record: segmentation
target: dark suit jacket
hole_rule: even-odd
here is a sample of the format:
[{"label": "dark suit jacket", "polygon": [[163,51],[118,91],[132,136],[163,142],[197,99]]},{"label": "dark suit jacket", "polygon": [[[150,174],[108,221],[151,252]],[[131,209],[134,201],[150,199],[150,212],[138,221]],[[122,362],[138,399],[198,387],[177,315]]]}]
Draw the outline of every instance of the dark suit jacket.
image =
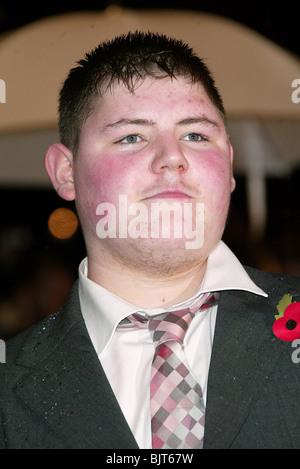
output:
[{"label": "dark suit jacket", "polygon": [[[0,448],[103,448],[108,449],[137,448],[136,442],[115,399],[88,335],[80,309],[77,284],[75,284],[67,304],[42,322],[14,338],[7,345],[7,364],[0,364]],[[204,448],[300,448],[300,364],[293,363],[291,343],[282,341],[275,337],[272,331],[277,304],[285,293],[291,293],[295,300],[300,299],[300,278],[264,273],[249,269],[250,276],[270,296],[266,299],[245,291],[231,291],[221,292],[209,376]]]}]

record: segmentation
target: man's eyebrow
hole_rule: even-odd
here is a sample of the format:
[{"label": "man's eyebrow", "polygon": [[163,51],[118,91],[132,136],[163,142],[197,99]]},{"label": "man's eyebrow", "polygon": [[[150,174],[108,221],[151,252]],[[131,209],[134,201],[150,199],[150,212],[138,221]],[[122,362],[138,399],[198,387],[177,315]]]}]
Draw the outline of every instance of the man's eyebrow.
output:
[{"label": "man's eyebrow", "polygon": [[[122,118],[117,121],[110,123],[104,125],[100,130],[101,133],[107,130],[120,127],[134,125],[148,126],[153,127],[157,125],[154,121],[148,119],[138,118],[131,118],[133,119],[126,118]],[[215,121],[203,116],[197,117],[188,117],[177,122],[177,125],[182,126],[194,124],[201,124],[214,127],[218,130],[220,130],[220,126],[218,122]]]},{"label": "man's eyebrow", "polygon": [[138,118],[132,119],[123,118],[119,120],[115,122],[114,122],[104,125],[102,129],[101,128],[101,132],[104,132],[109,129],[119,127],[133,125],[150,126],[152,127],[156,125],[152,120]]},{"label": "man's eyebrow", "polygon": [[203,125],[215,127],[218,130],[220,130],[220,126],[218,122],[203,116],[199,116],[201,117],[190,117],[180,120],[177,124],[177,125],[182,126],[194,124],[203,124]]}]

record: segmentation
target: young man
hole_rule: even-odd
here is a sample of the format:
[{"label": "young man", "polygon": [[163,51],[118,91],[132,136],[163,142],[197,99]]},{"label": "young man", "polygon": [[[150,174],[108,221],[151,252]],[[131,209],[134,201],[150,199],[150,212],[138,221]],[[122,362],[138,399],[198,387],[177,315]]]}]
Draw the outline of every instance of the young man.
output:
[{"label": "young man", "polygon": [[[300,448],[300,415],[298,402],[300,389],[299,365],[293,363],[291,343],[274,336],[273,329],[278,303],[286,293],[294,304],[300,294],[300,279],[264,273],[244,268],[221,240],[235,183],[232,174],[233,153],[226,130],[226,118],[221,99],[207,68],[191,49],[179,41],[160,35],[133,33],[100,45],[71,71],[60,93],[60,122],[61,142],[50,146],[45,159],[46,169],[58,194],[64,199],[75,200],[85,239],[87,255],[79,267],[79,281],[75,284],[67,304],[44,321],[7,343],[7,363],[1,366],[1,411],[0,448]],[[187,310],[191,321],[183,341],[185,354],[184,379],[195,379],[199,406],[179,424],[172,412],[176,399],[164,411],[166,416],[151,420],[150,388],[153,393],[151,370],[155,347],[149,324],[166,312],[176,313]],[[164,444],[160,423],[168,422],[169,440]],[[166,386],[162,378],[156,388],[158,396]],[[135,326],[128,322],[132,315],[139,322]],[[186,412],[180,402],[176,412]],[[209,295],[213,303],[204,303]]]}]

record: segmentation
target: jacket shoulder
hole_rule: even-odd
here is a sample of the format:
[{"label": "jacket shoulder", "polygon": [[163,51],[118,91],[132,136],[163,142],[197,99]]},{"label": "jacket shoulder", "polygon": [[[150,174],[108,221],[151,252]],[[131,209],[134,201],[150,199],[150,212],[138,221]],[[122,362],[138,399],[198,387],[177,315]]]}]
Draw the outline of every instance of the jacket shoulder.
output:
[{"label": "jacket shoulder", "polygon": [[274,295],[276,297],[281,294],[290,293],[295,300],[298,296],[300,299],[300,277],[286,274],[268,272],[259,270],[251,267],[245,266],[245,269],[252,280],[263,290],[271,297]]},{"label": "jacket shoulder", "polygon": [[55,311],[39,322],[33,325],[27,329],[19,333],[15,336],[6,341],[6,363],[8,364],[14,362],[18,358],[19,354],[26,350],[29,343],[33,341],[36,343],[42,341],[43,331],[53,329],[55,320],[59,318],[64,312],[66,306],[62,306],[62,307]]},{"label": "jacket shoulder", "polygon": [[49,350],[49,347],[54,347],[59,338],[67,332],[73,325],[75,323],[82,318],[80,307],[77,281],[73,287],[67,302],[51,314],[47,315],[44,319],[33,325],[29,328],[13,337],[6,342],[6,364],[13,363],[21,356],[26,359],[26,353],[29,356],[36,355],[33,351],[37,348],[39,357],[42,359],[43,355],[44,344]]}]

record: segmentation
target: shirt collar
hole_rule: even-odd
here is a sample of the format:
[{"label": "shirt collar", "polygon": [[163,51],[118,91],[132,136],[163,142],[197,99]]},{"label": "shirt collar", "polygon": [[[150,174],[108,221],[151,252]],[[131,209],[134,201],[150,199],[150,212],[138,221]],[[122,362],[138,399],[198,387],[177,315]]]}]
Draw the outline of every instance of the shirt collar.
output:
[{"label": "shirt collar", "polygon": [[268,295],[253,282],[240,262],[223,241],[222,240],[210,255],[208,259],[207,269],[200,288],[203,293],[208,292],[212,292],[226,290],[243,290],[251,292],[255,294],[267,297]]},{"label": "shirt collar", "polygon": [[[92,342],[98,355],[102,352],[109,342],[119,322],[130,314],[141,311],[139,306],[131,304],[99,285],[92,281],[87,277],[88,269],[88,261],[86,257],[81,263],[79,267],[79,294],[82,313]],[[191,306],[203,293],[220,291],[225,290],[243,290],[251,292],[255,294],[267,297],[268,295],[264,292],[252,281],[243,267],[231,250],[221,241],[209,257],[205,275],[197,293],[193,297],[186,301],[176,305],[172,309],[184,306]],[[153,310],[147,310],[147,314],[162,313],[165,309],[155,309]]]},{"label": "shirt collar", "polygon": [[137,306],[129,303],[91,280],[87,277],[88,269],[88,261],[86,257],[79,265],[79,295],[82,313],[91,339],[96,351],[99,355],[108,342],[114,331],[118,323],[123,319],[129,315],[140,310]]}]

